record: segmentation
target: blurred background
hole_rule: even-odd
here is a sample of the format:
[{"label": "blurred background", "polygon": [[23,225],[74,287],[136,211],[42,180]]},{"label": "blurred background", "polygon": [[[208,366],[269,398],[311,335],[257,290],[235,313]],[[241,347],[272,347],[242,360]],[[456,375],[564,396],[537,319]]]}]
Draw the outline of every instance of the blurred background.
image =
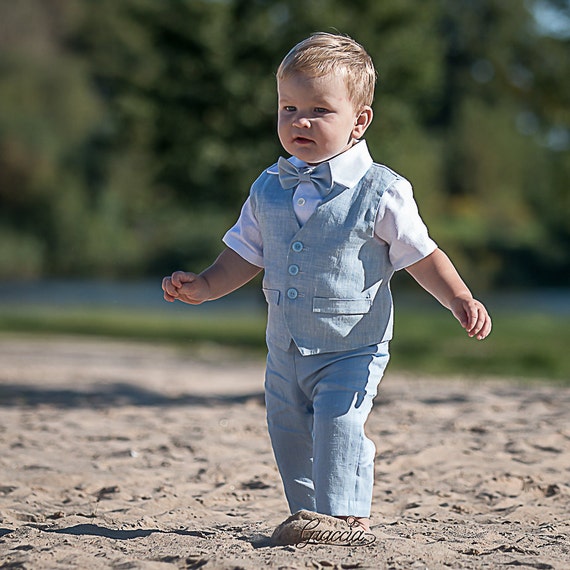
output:
[{"label": "blurred background", "polygon": [[404,274],[395,279],[397,315],[394,367],[438,373],[466,372],[570,379],[568,318],[570,310],[570,2],[566,0],[351,0],[288,0],[0,0],[0,330],[105,334],[178,342],[217,342],[262,348],[264,310],[257,285],[226,300],[193,310],[161,302],[160,278],[176,269],[201,270],[219,254],[222,234],[233,224],[256,176],[282,153],[276,134],[275,71],[286,51],[313,31],[340,31],[362,42],[374,59],[379,74],[374,121],[366,137],[374,159],[404,174],[413,184],[420,210],[434,239],[449,254],[470,286],[495,314],[495,334],[483,344],[466,343],[450,315],[433,305]]}]

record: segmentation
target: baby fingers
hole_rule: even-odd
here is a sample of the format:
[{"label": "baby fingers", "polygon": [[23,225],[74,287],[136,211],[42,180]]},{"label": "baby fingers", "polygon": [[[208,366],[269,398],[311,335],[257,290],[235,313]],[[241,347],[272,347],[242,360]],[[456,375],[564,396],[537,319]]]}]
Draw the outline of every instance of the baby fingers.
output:
[{"label": "baby fingers", "polygon": [[164,299],[171,302],[175,300],[178,296],[178,289],[174,286],[170,277],[165,277],[162,282],[162,287],[164,294]]},{"label": "baby fingers", "polygon": [[469,312],[468,323],[466,329],[470,337],[475,337],[479,340],[482,340],[488,336],[491,331],[492,325],[490,317],[485,307],[480,302],[476,301],[474,306],[471,307]]}]

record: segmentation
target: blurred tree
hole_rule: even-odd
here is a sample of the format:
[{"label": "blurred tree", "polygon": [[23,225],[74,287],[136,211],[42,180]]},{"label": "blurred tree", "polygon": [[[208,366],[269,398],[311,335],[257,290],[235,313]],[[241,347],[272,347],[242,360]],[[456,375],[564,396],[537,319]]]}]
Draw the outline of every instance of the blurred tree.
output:
[{"label": "blurred tree", "polygon": [[277,148],[267,149],[268,134],[272,130],[274,101],[268,49],[271,37],[267,13],[249,11],[250,4],[202,1],[157,3],[150,0],[127,0],[120,3],[106,1],[90,4],[85,23],[77,37],[76,45],[89,57],[97,87],[107,103],[111,121],[117,129],[108,140],[108,150],[113,153],[125,148],[135,148],[149,157],[153,168],[153,179],[162,194],[184,205],[223,204],[238,206],[258,168],[251,160],[271,161]]},{"label": "blurred tree", "polygon": [[[158,3],[150,0],[126,0],[118,4],[109,0],[89,4],[83,25],[75,36],[74,47],[90,61],[95,84],[106,104],[113,130],[103,146],[103,160],[98,158],[99,167],[108,173],[105,163],[128,148],[147,157],[155,190],[161,201],[184,207],[188,213],[211,207],[224,208],[234,220],[254,178],[282,152],[275,131],[276,89],[274,73],[282,57],[294,44],[315,30],[339,30],[372,45],[366,47],[379,59],[382,79],[390,87],[381,103],[377,122],[369,137],[370,145],[387,163],[413,147],[429,146],[416,113],[427,113],[427,106],[417,104],[431,99],[440,75],[440,42],[432,32],[437,11],[431,6],[418,10],[413,2],[379,4],[360,1],[360,6],[349,6],[337,0],[309,3],[299,0],[289,2],[236,0],[229,2],[194,1]],[[408,168],[420,178],[432,179],[437,176],[438,165],[435,151],[424,151],[420,159]],[[172,243],[153,266],[167,268],[193,259],[189,252],[184,255]],[[361,24],[360,9],[371,11],[368,27]],[[426,63],[418,68],[417,61],[423,57]],[[103,173],[96,178],[105,186]]]},{"label": "blurred tree", "polygon": [[[100,115],[100,107],[89,87],[81,62],[64,51],[59,41],[61,33],[69,24],[72,12],[60,2],[53,0],[45,2],[27,0],[16,3],[2,3],[0,18],[0,233],[2,244],[0,251],[0,275],[6,277],[33,277],[55,270],[61,240],[69,249],[78,243],[72,238],[82,234],[84,217],[81,205],[84,190],[79,174],[69,164],[74,148],[81,145],[91,126]],[[59,217],[54,214],[62,202],[68,202],[68,216]],[[76,209],[70,210],[71,203],[78,204]]]},{"label": "blurred tree", "polygon": [[[441,32],[446,44],[446,74],[440,101],[440,111],[432,125],[444,138],[442,171],[446,200],[442,215],[437,217],[435,227],[463,262],[470,280],[483,283],[531,285],[536,283],[553,284],[569,271],[569,257],[560,252],[568,250],[570,229],[567,222],[552,217],[546,204],[556,203],[568,207],[569,194],[554,180],[568,169],[570,157],[570,94],[568,41],[556,40],[537,33],[535,21],[527,8],[532,3],[520,1],[507,4],[498,0],[446,0],[441,16]],[[565,133],[565,143],[556,148],[547,142],[552,131]]]},{"label": "blurred tree", "polygon": [[233,222],[254,178],[282,152],[275,131],[275,71],[282,57],[294,44],[314,31],[341,31],[360,41],[372,55],[379,72],[374,121],[366,136],[375,159],[396,168],[413,182],[421,210],[436,240],[455,257],[468,280],[479,285],[567,284],[570,245],[568,175],[570,171],[570,97],[569,26],[552,25],[570,14],[567,0],[428,0],[424,2],[355,0],[349,4],[336,0],[164,0],[23,0],[0,4],[0,276],[55,274],[130,275],[153,274],[184,266],[198,268],[218,252],[223,231]]}]

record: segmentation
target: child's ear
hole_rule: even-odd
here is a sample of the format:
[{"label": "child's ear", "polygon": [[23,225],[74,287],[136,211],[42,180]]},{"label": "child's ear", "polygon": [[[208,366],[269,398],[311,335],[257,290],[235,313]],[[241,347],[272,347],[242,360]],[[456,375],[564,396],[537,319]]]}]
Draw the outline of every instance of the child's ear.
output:
[{"label": "child's ear", "polygon": [[360,111],[356,118],[355,123],[352,134],[353,138],[360,139],[364,134],[366,130],[371,123],[373,118],[373,109],[369,106],[364,106]]}]

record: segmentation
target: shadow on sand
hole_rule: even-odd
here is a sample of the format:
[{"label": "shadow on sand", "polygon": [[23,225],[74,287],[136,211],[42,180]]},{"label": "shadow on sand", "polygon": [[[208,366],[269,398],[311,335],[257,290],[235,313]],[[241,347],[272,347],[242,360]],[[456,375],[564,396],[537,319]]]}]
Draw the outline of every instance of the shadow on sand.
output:
[{"label": "shadow on sand", "polygon": [[[205,539],[210,539],[217,534],[215,530],[191,530],[179,529],[171,530],[149,529],[116,530],[93,524],[80,524],[71,527],[56,529],[41,529],[45,531],[56,534],[61,534],[79,536],[97,536],[119,540],[128,540],[147,537],[153,534],[174,534],[182,536],[187,536]],[[271,540],[269,536],[261,535],[256,533],[252,536],[248,536],[244,535],[235,537],[240,540],[244,540],[252,544],[253,548],[261,548],[271,546]],[[234,532],[238,529],[232,528]]]},{"label": "shadow on sand", "polygon": [[88,408],[92,409],[125,406],[154,406],[158,407],[183,406],[199,406],[214,407],[253,402],[264,406],[264,397],[261,391],[242,394],[222,395],[199,395],[185,394],[173,397],[125,383],[116,383],[83,390],[63,389],[47,389],[41,386],[0,384],[0,407],[14,407],[33,408],[46,405],[61,409],[80,408]]}]

